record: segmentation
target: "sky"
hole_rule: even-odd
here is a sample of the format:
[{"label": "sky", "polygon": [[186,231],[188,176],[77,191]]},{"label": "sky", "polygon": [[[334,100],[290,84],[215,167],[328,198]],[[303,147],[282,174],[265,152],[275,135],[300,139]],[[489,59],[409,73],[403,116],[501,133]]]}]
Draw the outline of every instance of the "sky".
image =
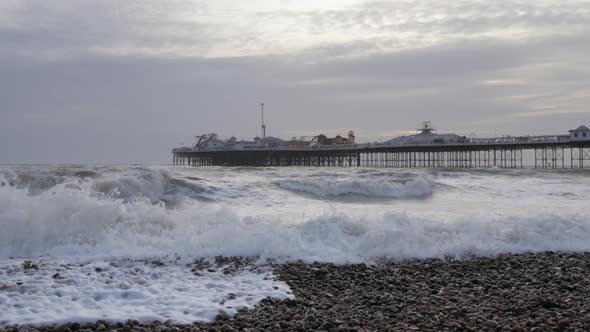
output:
[{"label": "sky", "polygon": [[222,136],[249,139],[260,133],[259,103],[265,102],[267,134],[283,138],[324,133],[332,136],[354,130],[359,141],[379,141],[409,133],[427,119],[440,131],[479,137],[506,135],[564,134],[581,124],[590,125],[590,1],[457,0],[453,1],[263,0],[259,1],[141,0],[1,0],[0,5],[0,163],[28,163],[157,164],[170,163],[172,147],[194,143],[194,135],[215,132]]}]

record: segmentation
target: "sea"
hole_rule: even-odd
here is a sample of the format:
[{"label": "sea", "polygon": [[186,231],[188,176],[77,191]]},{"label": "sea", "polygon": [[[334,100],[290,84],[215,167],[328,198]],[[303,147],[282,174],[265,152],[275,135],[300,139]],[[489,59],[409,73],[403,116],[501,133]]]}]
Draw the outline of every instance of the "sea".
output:
[{"label": "sea", "polygon": [[[0,326],[57,324],[65,322],[118,321],[132,320],[183,323],[212,320],[221,310],[232,316],[241,308],[253,306],[265,297],[292,298],[291,289],[273,274],[272,264],[292,261],[372,264],[382,259],[468,259],[475,256],[493,256],[501,254],[549,251],[590,251],[590,170],[482,169],[461,170],[437,169],[327,168],[251,168],[139,166],[0,166]],[[220,256],[249,259],[256,268],[238,268],[229,273],[224,267],[213,264],[203,269],[195,269],[195,262],[209,262]]]}]

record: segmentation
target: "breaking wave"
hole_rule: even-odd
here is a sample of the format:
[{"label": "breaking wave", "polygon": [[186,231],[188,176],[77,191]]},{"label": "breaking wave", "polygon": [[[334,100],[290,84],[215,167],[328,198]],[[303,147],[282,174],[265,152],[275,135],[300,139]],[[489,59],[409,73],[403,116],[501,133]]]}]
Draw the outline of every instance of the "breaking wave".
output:
[{"label": "breaking wave", "polygon": [[[240,216],[232,212],[230,205],[196,200],[173,209],[152,201],[166,192],[166,184],[156,190],[139,189],[155,195],[142,197],[133,194],[97,195],[97,191],[109,193],[111,189],[97,189],[97,181],[82,182],[75,186],[68,180],[33,195],[24,188],[8,185],[5,178],[0,190],[0,258],[50,256],[139,257],[177,254],[190,257],[237,256],[258,256],[262,258],[313,260],[335,262],[356,262],[378,257],[402,258],[457,257],[551,250],[590,250],[590,219],[588,215],[571,214],[491,217],[472,215],[445,222],[433,219],[413,217],[402,212],[388,212],[377,218],[360,218],[336,212],[330,212],[296,223],[287,223],[278,218],[258,218],[254,216]],[[400,195],[429,193],[433,186],[423,178],[402,185],[378,186],[376,192]],[[361,192],[367,188],[354,190],[354,185],[349,184],[343,189],[337,186],[328,193]],[[193,187],[182,190],[196,191]]]},{"label": "breaking wave", "polygon": [[395,182],[380,179],[361,179],[357,180],[349,179],[345,180],[312,178],[314,179],[289,179],[279,180],[275,182],[280,188],[291,191],[315,195],[321,197],[327,197],[351,195],[356,195],[370,197],[397,198],[422,197],[427,196],[432,194],[435,183],[425,177],[418,177],[404,182],[401,181]]},{"label": "breaking wave", "polygon": [[97,169],[73,168],[62,168],[42,170],[37,169],[9,170],[0,171],[0,187],[12,187],[25,190],[29,195],[41,196],[50,191],[54,193],[61,190],[70,189],[82,191],[90,196],[121,199],[125,202],[130,202],[139,199],[147,199],[153,204],[165,203],[167,207],[173,207],[189,199],[210,201],[219,188],[209,185],[202,179],[192,177],[184,178],[174,178],[167,170],[138,167],[123,170],[116,168],[102,167]]},{"label": "breaking wave", "polygon": [[[252,307],[265,297],[292,298],[288,285],[275,279],[269,269],[263,274],[243,269],[227,276],[223,269],[207,269],[194,274],[191,268],[196,259],[220,256],[258,257],[263,264],[267,259],[317,261],[339,263],[373,261],[380,258],[457,258],[540,251],[590,251],[590,213],[585,204],[590,194],[590,177],[576,173],[507,176],[502,172],[438,172],[360,169],[338,170],[291,168],[214,168],[88,167],[35,167],[0,167],[0,301],[0,327],[16,324],[41,324],[136,319],[142,322],[171,320],[180,323],[214,319],[220,310],[234,315],[240,307]],[[341,196],[363,196],[367,199],[332,199]],[[436,194],[429,199],[397,199],[430,196],[436,187]]]}]

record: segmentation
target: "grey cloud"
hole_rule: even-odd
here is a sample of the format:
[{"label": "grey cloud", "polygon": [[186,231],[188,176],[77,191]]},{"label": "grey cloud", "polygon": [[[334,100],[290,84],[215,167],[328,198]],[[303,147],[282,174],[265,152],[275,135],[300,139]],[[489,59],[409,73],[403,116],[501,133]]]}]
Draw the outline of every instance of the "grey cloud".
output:
[{"label": "grey cloud", "polygon": [[0,49],[5,56],[37,55],[37,60],[45,60],[53,55],[58,58],[82,56],[94,53],[122,52],[174,54],[179,47],[185,51],[188,44],[195,51],[206,52],[216,39],[215,33],[220,27],[201,21],[188,21],[171,18],[163,14],[176,15],[190,9],[196,14],[204,12],[203,8],[195,5],[188,9],[181,1],[169,1],[165,2],[155,1],[66,1],[46,3],[24,0],[7,20],[7,27],[0,26]]},{"label": "grey cloud", "polygon": [[[35,7],[23,17],[0,27],[0,51],[0,75],[0,162],[110,162],[123,163],[168,162],[171,148],[181,142],[190,143],[194,134],[215,131],[225,136],[252,137],[258,133],[258,102],[267,103],[269,134],[287,137],[327,130],[342,134],[352,128],[358,131],[360,140],[374,140],[388,134],[414,128],[418,121],[431,120],[442,130],[490,135],[494,132],[512,134],[559,132],[581,123],[589,123],[590,85],[589,34],[584,33],[584,16],[590,6],[575,6],[571,3],[556,7],[550,3],[509,2],[505,5],[459,2],[442,5],[438,2],[401,3],[372,3],[347,10],[316,13],[260,13],[263,24],[289,15],[304,28],[320,33],[343,29],[386,32],[390,29],[406,29],[422,34],[455,35],[436,43],[406,48],[394,37],[379,35],[328,43],[316,43],[288,54],[206,59],[207,51],[235,35],[215,32],[216,26],[208,22],[189,22],[158,16],[159,8],[129,19],[133,9],[118,15],[110,15],[112,3],[92,9],[97,16],[90,15],[86,7],[67,8],[64,1],[55,6]],[[529,30],[535,27],[546,30],[554,26],[556,31],[518,39],[480,35],[478,31],[488,31],[510,24],[527,25]],[[267,36],[254,34],[248,30],[230,43],[238,48],[249,43],[258,43]],[[388,19],[406,10],[410,12],[411,20],[390,27]],[[124,55],[103,51],[121,46],[155,51],[131,53]],[[203,52],[203,57],[182,53],[186,44]],[[53,18],[30,25],[46,8]],[[486,81],[519,81],[523,84],[481,84]],[[435,19],[437,11],[454,17]],[[203,24],[191,35],[194,24]],[[203,45],[192,46],[195,40]]]},{"label": "grey cloud", "polygon": [[[277,10],[246,13],[228,12],[222,21],[201,1],[87,1],[42,2],[25,0],[17,3],[17,7],[4,16],[5,24],[0,24],[0,36],[4,41],[0,46],[1,53],[55,58],[85,55],[90,52],[120,54],[145,54],[162,57],[212,55],[222,51],[238,54],[291,53],[295,46],[286,39],[296,35],[309,40],[309,47],[319,47],[335,34],[345,35],[349,41],[338,41],[342,46],[333,45],[331,50],[342,56],[355,51],[373,52],[406,49],[484,37],[524,39],[535,36],[584,34],[590,25],[590,5],[582,1],[560,3],[549,1],[404,1],[372,2],[336,10],[318,11],[293,11]],[[350,45],[363,43],[364,48],[355,48]]]},{"label": "grey cloud", "polygon": [[[263,18],[272,21],[277,21],[295,17],[292,21],[308,29],[310,33],[318,34],[335,31],[356,32],[360,34],[383,33],[412,33],[414,38],[427,35],[445,39],[466,36],[475,36],[491,32],[520,28],[533,35],[538,32],[543,34],[554,33],[566,34],[570,32],[577,33],[587,28],[590,23],[590,6],[580,1],[561,3],[551,2],[507,1],[390,1],[369,3],[352,8],[319,12],[281,11],[266,13]],[[388,40],[387,34],[381,34],[380,39]]]},{"label": "grey cloud", "polygon": [[[1,80],[0,99],[4,100],[2,137],[5,161],[166,162],[171,147],[182,141],[189,143],[193,134],[212,131],[249,138],[257,133],[257,103],[264,100],[268,105],[269,131],[276,136],[290,136],[298,132],[304,134],[315,128],[366,128],[365,140],[378,138],[384,133],[412,128],[422,119],[431,119],[442,129],[488,133],[494,125],[509,133],[526,133],[543,128],[568,127],[572,125],[572,113],[543,114],[530,123],[530,116],[513,118],[514,114],[531,114],[528,106],[562,97],[579,108],[588,103],[588,96],[582,95],[576,100],[546,84],[537,83],[514,86],[481,86],[480,81],[511,76],[530,67],[543,69],[543,60],[551,56],[538,57],[538,53],[552,54],[549,42],[523,46],[509,43],[465,44],[461,46],[432,48],[386,55],[322,62],[312,65],[292,59],[257,57],[213,59],[160,60],[147,57],[88,57],[82,60],[24,65],[2,64],[0,72],[9,73],[12,80]],[[587,81],[574,79],[562,82],[572,91],[586,88]],[[505,96],[538,93],[537,100],[501,100]],[[16,139],[22,149],[15,151],[11,146]]]}]

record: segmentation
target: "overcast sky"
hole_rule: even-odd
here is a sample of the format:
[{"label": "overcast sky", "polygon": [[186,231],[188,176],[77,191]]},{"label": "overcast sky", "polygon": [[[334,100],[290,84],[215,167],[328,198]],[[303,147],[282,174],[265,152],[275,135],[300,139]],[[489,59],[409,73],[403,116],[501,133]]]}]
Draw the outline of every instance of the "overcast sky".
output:
[{"label": "overcast sky", "polygon": [[461,1],[445,1],[265,0],[261,1],[113,0],[1,0],[0,5],[0,163],[169,163],[172,148],[181,143],[192,143],[194,135],[209,132],[249,139],[259,133],[259,102],[266,102],[267,134],[284,138],[323,133],[333,135],[354,129],[360,141],[383,140],[406,133],[423,120],[430,120],[441,131],[482,137],[504,134],[562,134],[581,124],[590,124],[590,1]]}]

